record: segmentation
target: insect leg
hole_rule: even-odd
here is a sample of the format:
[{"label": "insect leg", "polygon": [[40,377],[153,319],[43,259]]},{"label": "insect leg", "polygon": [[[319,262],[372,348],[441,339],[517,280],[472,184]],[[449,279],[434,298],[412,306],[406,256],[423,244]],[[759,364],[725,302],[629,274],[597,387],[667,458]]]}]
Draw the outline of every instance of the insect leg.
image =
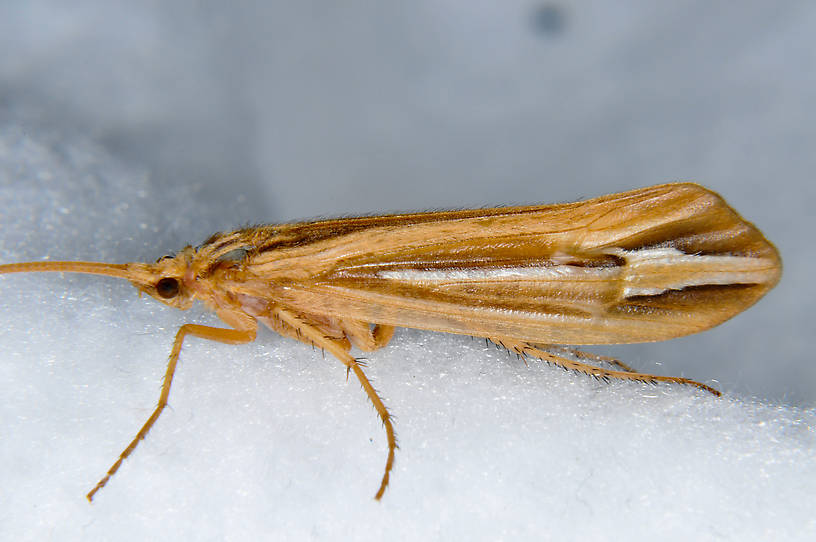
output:
[{"label": "insect leg", "polygon": [[158,403],[151,415],[128,446],[123,450],[118,458],[104,476],[86,496],[91,502],[96,492],[106,485],[108,481],[117,471],[125,459],[132,453],[139,443],[147,434],[166,406],[174,374],[184,338],[189,335],[224,343],[233,344],[252,342],[256,335],[257,324],[254,319],[243,314],[219,313],[221,318],[239,329],[220,328],[191,324],[182,325],[176,334],[163,382]]},{"label": "insect leg", "polygon": [[380,500],[388,484],[394,461],[395,452],[397,445],[390,413],[366,376],[357,360],[349,354],[348,347],[344,344],[329,337],[317,326],[306,317],[301,316],[283,308],[277,307],[272,311],[280,320],[299,331],[298,337],[300,341],[308,344],[313,343],[331,353],[347,367],[347,372],[352,370],[377,412],[385,427],[388,445],[388,454],[384,474],[379,488],[374,498]]},{"label": "insect leg", "polygon": [[558,345],[552,345],[534,344],[533,346],[549,352],[557,352],[566,353],[581,359],[589,359],[598,362],[607,363],[616,366],[622,370],[628,372],[633,373],[638,372],[616,358],[598,355],[570,347]]},{"label": "insect leg", "polygon": [[614,371],[571,360],[544,350],[533,345],[525,342],[507,338],[492,338],[491,341],[496,342],[523,356],[532,356],[554,364],[566,369],[573,370],[598,378],[605,379],[615,378],[626,380],[634,380],[644,382],[668,382],[692,385],[718,396],[722,395],[719,391],[709,386],[689,379],[678,377],[672,377],[625,371]]},{"label": "insect leg", "polygon": [[330,330],[320,322],[309,316],[300,316],[296,318],[300,324],[296,327],[281,319],[280,315],[273,309],[270,309],[269,314],[265,316],[258,316],[257,320],[279,335],[297,340],[313,347],[324,348],[321,346],[313,343],[311,339],[303,334],[302,325],[305,321],[312,327],[318,328],[325,338],[336,343],[336,346],[341,348],[345,351],[351,350],[351,342],[345,337],[342,330],[336,329],[332,326]]},{"label": "insect leg", "polygon": [[376,325],[372,328],[368,322],[358,320],[346,319],[342,319],[338,323],[352,343],[365,352],[377,350],[387,345],[391,339],[395,330],[394,326],[380,324]]}]

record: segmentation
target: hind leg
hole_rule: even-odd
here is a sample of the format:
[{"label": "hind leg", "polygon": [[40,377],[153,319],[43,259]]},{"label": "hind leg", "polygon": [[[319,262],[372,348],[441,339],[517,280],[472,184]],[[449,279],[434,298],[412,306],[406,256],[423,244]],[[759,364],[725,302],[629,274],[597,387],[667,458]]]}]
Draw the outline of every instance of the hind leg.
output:
[{"label": "hind leg", "polygon": [[690,385],[709,392],[717,396],[722,395],[719,391],[709,386],[689,379],[678,377],[671,377],[635,372],[631,370],[615,371],[601,368],[588,364],[572,360],[547,351],[532,344],[508,338],[490,338],[490,340],[522,356],[528,356],[538,358],[561,367],[567,370],[574,370],[598,378],[606,380],[611,379],[632,380],[651,383],[666,382]]}]

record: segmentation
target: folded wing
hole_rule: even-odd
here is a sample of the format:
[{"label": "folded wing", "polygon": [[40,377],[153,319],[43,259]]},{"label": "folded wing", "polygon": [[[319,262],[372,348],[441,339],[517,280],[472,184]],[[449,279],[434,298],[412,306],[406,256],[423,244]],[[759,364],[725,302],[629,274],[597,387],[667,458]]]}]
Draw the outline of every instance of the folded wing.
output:
[{"label": "folded wing", "polygon": [[782,267],[777,251],[752,224],[745,221],[716,194],[692,183],[662,185],[575,203],[347,219],[281,226],[277,244],[259,252],[252,265],[259,276],[275,278],[254,286],[283,303],[310,314],[481,336],[505,336],[527,341],[566,344],[604,344],[663,340],[704,330],[718,324],[753,304],[778,281]]}]

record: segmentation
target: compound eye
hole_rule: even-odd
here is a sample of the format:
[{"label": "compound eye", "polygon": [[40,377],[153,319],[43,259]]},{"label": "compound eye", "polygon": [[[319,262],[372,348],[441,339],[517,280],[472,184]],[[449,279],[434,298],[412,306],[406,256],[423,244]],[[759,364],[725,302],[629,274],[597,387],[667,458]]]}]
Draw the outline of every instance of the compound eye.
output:
[{"label": "compound eye", "polygon": [[156,291],[160,297],[167,299],[175,297],[179,292],[179,284],[177,280],[178,279],[166,277],[158,281],[155,286]]}]

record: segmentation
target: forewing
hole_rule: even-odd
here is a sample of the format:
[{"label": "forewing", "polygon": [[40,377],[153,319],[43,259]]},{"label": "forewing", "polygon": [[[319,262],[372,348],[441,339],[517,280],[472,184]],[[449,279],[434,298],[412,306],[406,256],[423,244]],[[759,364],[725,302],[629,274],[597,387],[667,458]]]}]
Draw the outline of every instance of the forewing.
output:
[{"label": "forewing", "polygon": [[288,234],[300,240],[278,248],[277,257],[256,262],[265,273],[285,278],[274,294],[282,303],[309,312],[386,324],[484,336],[506,336],[534,342],[581,344],[642,342],[669,339],[710,328],[750,306],[777,282],[781,268],[777,252],[755,227],[743,220],[716,194],[694,184],[669,184],[569,204],[399,215],[297,225]]}]

